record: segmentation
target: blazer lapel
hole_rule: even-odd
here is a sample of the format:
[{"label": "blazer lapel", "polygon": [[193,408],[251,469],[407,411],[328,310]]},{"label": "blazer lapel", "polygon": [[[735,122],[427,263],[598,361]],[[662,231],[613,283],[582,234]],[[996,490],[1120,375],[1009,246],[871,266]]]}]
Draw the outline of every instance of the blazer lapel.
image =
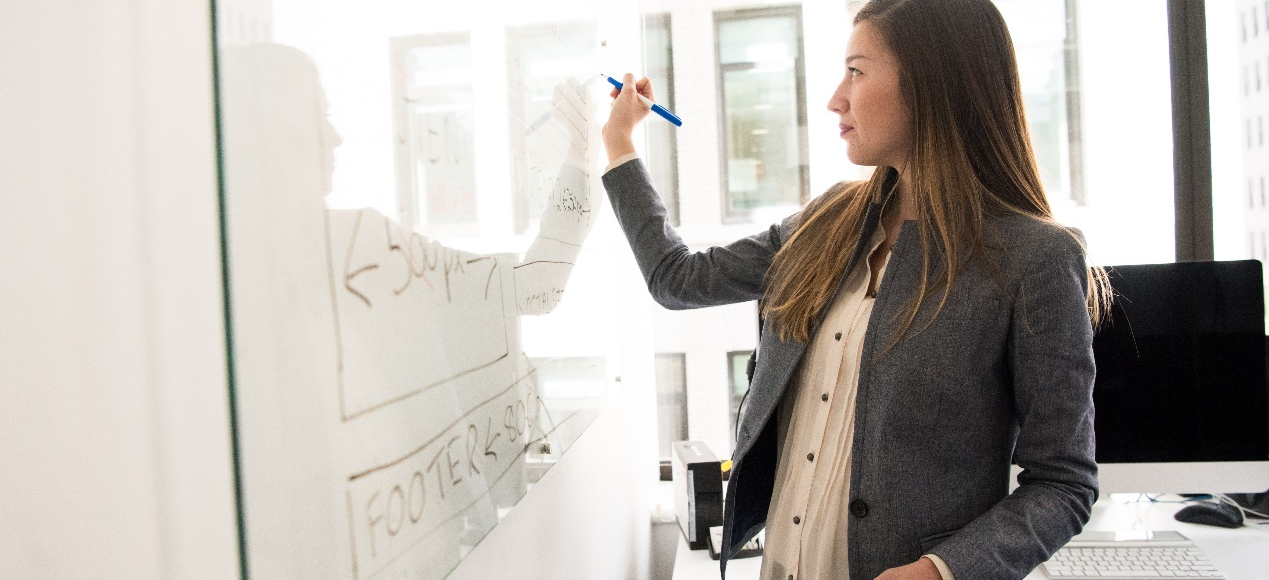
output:
[{"label": "blazer lapel", "polygon": [[[864,222],[854,243],[854,249],[841,275],[838,280],[833,293],[834,297],[839,293],[847,278],[863,258],[868,248],[867,241],[871,239],[878,226],[883,209],[896,188],[899,173],[894,169],[888,167],[884,169],[887,173],[882,182],[880,199],[869,204],[864,217]],[[812,337],[821,325],[826,316],[832,300],[824,305],[810,329]]]}]

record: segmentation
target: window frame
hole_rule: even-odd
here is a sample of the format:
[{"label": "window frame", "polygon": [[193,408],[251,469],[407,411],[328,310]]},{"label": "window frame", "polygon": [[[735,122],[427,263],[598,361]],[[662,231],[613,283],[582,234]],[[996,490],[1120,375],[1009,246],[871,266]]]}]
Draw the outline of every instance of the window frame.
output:
[{"label": "window frame", "polygon": [[1174,190],[1175,220],[1175,261],[1214,260],[1214,239],[1209,84],[1207,58],[1206,9],[1204,0],[1167,0],[1173,133]]}]

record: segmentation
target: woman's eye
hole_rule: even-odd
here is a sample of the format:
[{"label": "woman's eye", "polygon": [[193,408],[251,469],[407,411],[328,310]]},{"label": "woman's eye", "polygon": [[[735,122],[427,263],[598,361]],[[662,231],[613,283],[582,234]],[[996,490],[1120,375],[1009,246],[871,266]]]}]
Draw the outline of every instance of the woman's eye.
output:
[{"label": "woman's eye", "polygon": [[848,74],[853,78],[858,76],[863,73],[858,69],[853,67],[848,67]]}]

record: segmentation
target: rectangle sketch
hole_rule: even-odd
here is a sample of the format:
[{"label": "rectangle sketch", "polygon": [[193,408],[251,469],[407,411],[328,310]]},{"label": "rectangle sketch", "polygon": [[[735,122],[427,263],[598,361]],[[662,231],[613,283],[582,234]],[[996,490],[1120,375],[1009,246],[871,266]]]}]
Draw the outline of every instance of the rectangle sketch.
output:
[{"label": "rectangle sketch", "polygon": [[544,401],[535,389],[531,371],[525,377],[474,406],[433,437],[402,457],[349,476],[346,487],[354,578],[360,580],[374,578],[389,570],[416,578],[442,578],[497,522],[501,514],[516,503],[531,480],[524,457],[539,454],[536,445],[550,437],[551,429],[542,422]]},{"label": "rectangle sketch", "polygon": [[329,212],[329,254],[338,346],[341,419],[346,422],[499,362],[510,355],[509,313],[504,300],[502,261],[490,256],[480,256],[449,248],[404,228],[372,209]]}]

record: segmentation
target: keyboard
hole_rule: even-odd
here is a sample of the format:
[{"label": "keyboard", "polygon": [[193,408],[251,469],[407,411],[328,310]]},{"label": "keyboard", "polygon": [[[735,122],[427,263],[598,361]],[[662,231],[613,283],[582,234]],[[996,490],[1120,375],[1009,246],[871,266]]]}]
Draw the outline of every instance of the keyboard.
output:
[{"label": "keyboard", "polygon": [[1075,537],[1042,566],[1045,574],[1054,580],[1075,580],[1113,578],[1124,580],[1152,580],[1163,578],[1193,580],[1224,579],[1224,575],[1212,565],[1203,552],[1181,533],[1169,531],[1152,532],[1085,532]]}]

